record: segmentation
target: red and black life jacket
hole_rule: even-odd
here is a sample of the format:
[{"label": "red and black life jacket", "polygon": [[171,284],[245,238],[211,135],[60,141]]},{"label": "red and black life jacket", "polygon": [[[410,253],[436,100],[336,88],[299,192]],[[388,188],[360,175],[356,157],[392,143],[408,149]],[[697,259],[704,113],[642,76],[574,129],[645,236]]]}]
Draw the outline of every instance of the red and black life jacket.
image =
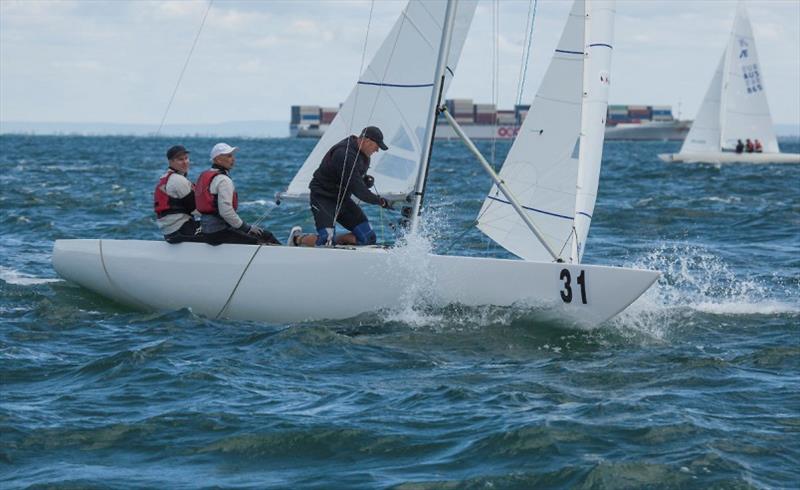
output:
[{"label": "red and black life jacket", "polygon": [[[200,174],[195,187],[196,191],[195,194],[196,208],[200,213],[205,214],[219,215],[218,202],[218,194],[211,194],[210,187],[214,178],[220,175],[228,175],[224,170],[216,168],[212,168]],[[234,210],[238,210],[238,193],[234,190],[232,206]]]},{"label": "red and black life jacket", "polygon": [[172,175],[177,173],[174,169],[170,168],[164,176],[159,181],[154,190],[154,211],[159,219],[167,215],[174,214],[191,214],[195,208],[194,185],[192,185],[192,191],[183,198],[175,198],[168,195],[166,189],[168,181]]}]

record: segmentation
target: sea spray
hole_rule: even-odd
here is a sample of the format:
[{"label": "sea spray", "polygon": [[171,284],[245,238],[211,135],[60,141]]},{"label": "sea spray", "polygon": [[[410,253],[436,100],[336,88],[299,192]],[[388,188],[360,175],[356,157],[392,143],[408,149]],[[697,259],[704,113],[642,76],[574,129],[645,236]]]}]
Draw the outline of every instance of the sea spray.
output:
[{"label": "sea spray", "polygon": [[773,278],[774,284],[767,284],[765,280],[752,277],[741,277],[734,272],[724,259],[702,246],[687,244],[660,245],[645,256],[625,266],[659,270],[662,274],[658,282],[629,307],[611,322],[618,326],[629,327],[660,339],[667,335],[671,326],[690,324],[694,311],[722,315],[753,315],[792,314],[800,313],[800,306],[787,298],[797,298],[797,294],[792,287],[785,286],[780,278]]},{"label": "sea spray", "polygon": [[439,236],[438,230],[439,218],[435,212],[428,212],[416,233],[409,232],[401,234],[393,248],[389,251],[390,257],[388,263],[387,280],[391,280],[400,285],[401,292],[398,297],[396,306],[388,311],[386,320],[403,322],[416,327],[428,325],[439,321],[440,317],[431,313],[431,306],[436,304],[436,290],[435,277],[431,274],[429,264],[434,242]]}]

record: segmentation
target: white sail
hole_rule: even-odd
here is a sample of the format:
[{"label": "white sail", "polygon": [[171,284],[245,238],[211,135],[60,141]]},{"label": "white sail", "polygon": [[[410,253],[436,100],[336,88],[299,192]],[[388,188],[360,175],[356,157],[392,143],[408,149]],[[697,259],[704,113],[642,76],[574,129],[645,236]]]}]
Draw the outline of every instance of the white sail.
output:
[{"label": "white sail", "polygon": [[601,166],[610,81],[610,71],[613,46],[614,20],[614,2],[591,1],[587,3],[587,20],[585,24],[587,56],[584,61],[584,89],[576,201],[574,219],[573,251],[571,257],[571,262],[580,262],[583,255],[584,245],[587,238],[596,201]]},{"label": "white sail", "polygon": [[[439,0],[410,0],[387,37],[374,56],[329,127],[283,194],[286,198],[301,198],[308,195],[308,184],[326,152],[337,142],[369,125],[379,126],[390,150],[373,155],[370,173],[375,179],[375,191],[386,197],[404,198],[413,191],[418,169],[427,116],[434,108],[429,107],[434,83],[433,79],[447,3]],[[458,2],[446,73],[445,92],[454,73],[477,5],[476,0]]]},{"label": "white sail", "polygon": [[720,114],[721,106],[722,78],[727,50],[721,57],[698,113],[684,141],[680,153],[707,152],[719,152],[721,139],[721,119]]},{"label": "white sail", "polygon": [[[566,247],[570,238],[575,207],[583,76],[585,3],[581,0],[575,0],[560,40],[533,102],[503,165],[499,175],[548,241],[553,250],[570,252]],[[551,255],[526,226],[523,221],[494,184],[480,211],[477,226],[480,230],[511,253],[528,260],[552,261]]]},{"label": "white sail", "polygon": [[727,48],[727,58],[725,78],[723,83],[721,148],[725,150],[734,150],[738,140],[757,139],[762,143],[764,153],[778,153],[779,149],[767,101],[763,77],[749,20],[744,5],[740,2]]},{"label": "white sail", "polygon": [[[578,243],[582,243],[587,234],[595,200],[604,132],[613,26],[613,2],[593,2],[590,8],[581,0],[576,0],[550,64],[526,118],[500,172],[500,176],[559,256],[579,260],[583,247],[573,244],[574,230],[580,231]],[[479,214],[478,228],[507,250],[524,259],[550,261],[552,257],[542,243],[538,241],[494,185]]]}]

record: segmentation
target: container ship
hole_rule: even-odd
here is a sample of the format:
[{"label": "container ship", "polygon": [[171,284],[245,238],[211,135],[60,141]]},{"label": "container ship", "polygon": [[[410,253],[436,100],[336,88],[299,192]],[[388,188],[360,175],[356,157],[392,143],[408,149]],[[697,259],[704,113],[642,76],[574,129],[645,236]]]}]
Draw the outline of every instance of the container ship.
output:
[{"label": "container ship", "polygon": [[[691,121],[679,120],[673,117],[671,106],[629,105],[608,105],[605,140],[683,140],[691,125]],[[510,110],[498,110],[494,104],[474,103],[472,99],[448,99],[446,103],[448,110],[470,138],[475,140],[498,139],[513,139],[527,114],[530,105],[518,105]],[[338,112],[338,108],[307,105],[291,106],[290,136],[295,137],[319,138],[331,123]],[[441,115],[438,122],[435,135],[436,139],[456,139],[457,135]]]}]

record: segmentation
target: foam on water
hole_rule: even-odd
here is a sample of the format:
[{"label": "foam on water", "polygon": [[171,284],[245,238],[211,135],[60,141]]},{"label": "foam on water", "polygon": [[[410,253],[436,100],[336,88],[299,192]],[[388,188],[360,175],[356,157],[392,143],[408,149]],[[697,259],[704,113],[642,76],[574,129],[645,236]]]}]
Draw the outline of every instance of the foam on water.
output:
[{"label": "foam on water", "polygon": [[677,244],[671,246],[663,245],[655,249],[641,259],[627,265],[631,267],[659,270],[662,274],[660,280],[614,320],[615,325],[631,327],[660,338],[668,331],[670,325],[692,311],[720,315],[753,315],[800,314],[800,306],[789,298],[797,298],[797,291],[790,286],[783,285],[778,278],[774,279],[775,284],[768,284],[757,278],[737,276],[723,259],[705,248],[695,245]]},{"label": "foam on water", "polygon": [[52,278],[43,278],[32,276],[4,266],[0,266],[0,279],[6,282],[7,284],[22,285],[26,286],[57,282],[62,282],[62,279]]}]

